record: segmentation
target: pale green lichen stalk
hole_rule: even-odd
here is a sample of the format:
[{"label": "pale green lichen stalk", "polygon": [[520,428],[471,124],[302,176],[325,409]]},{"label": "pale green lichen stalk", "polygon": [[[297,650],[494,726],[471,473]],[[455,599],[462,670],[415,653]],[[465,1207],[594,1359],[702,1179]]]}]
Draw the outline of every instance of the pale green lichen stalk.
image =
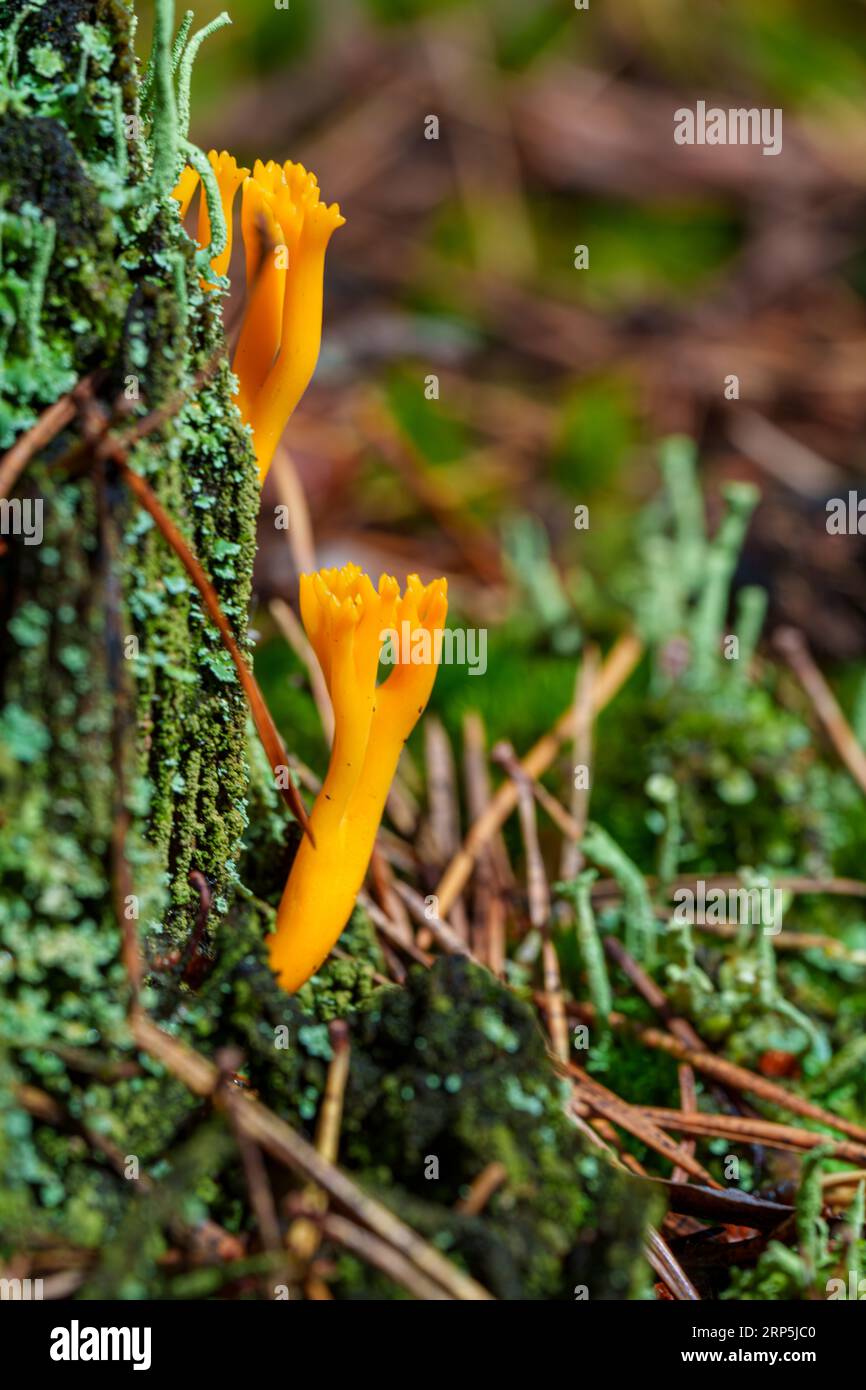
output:
[{"label": "pale green lichen stalk", "polygon": [[581,843],[582,853],[595,864],[611,872],[623,891],[623,915],[625,923],[625,944],[630,953],[643,963],[652,966],[657,958],[657,944],[658,928],[653,907],[642,872],[607,832],[599,825],[591,822],[587,827]]},{"label": "pale green lichen stalk", "polygon": [[613,1004],[612,993],[603,948],[591,902],[591,886],[598,876],[596,870],[586,870],[569,882],[560,882],[554,886],[560,895],[571,899],[575,907],[575,927],[581,957],[586,971],[589,994],[601,1023],[606,1026]]}]

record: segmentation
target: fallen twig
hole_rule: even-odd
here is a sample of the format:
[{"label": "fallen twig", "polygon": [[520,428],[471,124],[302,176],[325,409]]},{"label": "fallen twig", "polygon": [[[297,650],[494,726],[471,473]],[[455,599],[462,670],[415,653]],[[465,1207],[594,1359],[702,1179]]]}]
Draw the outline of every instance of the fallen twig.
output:
[{"label": "fallen twig", "polygon": [[234,1048],[224,1048],[217,1055],[217,1063],[224,1082],[222,1090],[224,1105],[240,1154],[252,1210],[254,1214],[264,1249],[285,1254],[273,1196],[260,1149],[247,1135],[239,1118],[239,1111],[244,1102],[244,1094],[229,1079],[240,1070],[244,1062],[240,1051]]},{"label": "fallen twig", "polygon": [[0,500],[9,496],[18,479],[32,458],[43,449],[74,419],[78,409],[77,393],[94,381],[93,376],[82,379],[73,390],[45,409],[35,423],[13,444],[0,461]]},{"label": "fallen twig", "polygon": [[487,1165],[473,1181],[466,1197],[459,1200],[455,1205],[455,1211],[465,1215],[478,1215],[485,1207],[494,1193],[507,1181],[508,1173],[504,1165],[496,1160]]},{"label": "fallen twig", "polygon": [[425,1276],[409,1259],[391,1244],[343,1217],[328,1212],[319,1219],[322,1235],[380,1270],[389,1278],[409,1291],[416,1299],[427,1301],[439,1301],[453,1299],[456,1295],[446,1292],[441,1285]]},{"label": "fallen twig", "polygon": [[[510,868],[501,835],[495,833],[480,851],[477,863],[476,884],[473,908],[472,945],[479,958],[499,977],[503,975],[506,952],[505,935],[507,911],[504,893],[511,882]],[[464,719],[464,767],[467,811],[473,823],[486,813],[491,797],[486,751],[486,739],[483,721],[478,712],[468,712]]]},{"label": "fallen twig", "polygon": [[701,1163],[678,1144],[673,1142],[663,1129],[651,1122],[647,1123],[646,1111],[641,1107],[631,1105],[600,1084],[575,1063],[569,1063],[568,1072],[579,1080],[577,1094],[590,1108],[599,1112],[615,1125],[626,1130],[669,1161],[676,1167],[680,1167],[711,1187],[718,1185]]},{"label": "fallen twig", "polygon": [[541,935],[545,1010],[554,1053],[566,1064],[570,1054],[570,1039],[564,1007],[558,957],[550,935],[551,904],[546,872],[538,838],[532,782],[525,775],[510,744],[501,742],[493,749],[492,756],[506,771],[513,781],[517,791],[519,816],[525,852],[530,921],[533,929]]},{"label": "fallen twig", "polygon": [[300,621],[288,603],[279,597],[271,599],[268,608],[274,620],[292,649],[307,668],[313,697],[328,745],[332,745],[334,732],[334,715],[329,693],[319,662],[307,638]]},{"label": "fallen twig", "polygon": [[560,859],[560,878],[565,881],[573,880],[580,871],[584,862],[580,844],[588,817],[590,788],[580,786],[576,773],[578,767],[586,767],[589,780],[592,758],[593,726],[593,688],[597,675],[600,653],[595,645],[586,647],[575,684],[572,755],[575,774],[572,783],[570,814],[573,830],[565,836]]},{"label": "fallen twig", "polygon": [[749,1144],[757,1142],[771,1148],[802,1152],[824,1145],[828,1145],[828,1156],[852,1162],[863,1162],[866,1158],[866,1144],[831,1139],[825,1134],[751,1117],[710,1115],[699,1112],[690,1113],[659,1107],[640,1106],[641,1113],[661,1127],[706,1137],[722,1138]]},{"label": "fallen twig", "polygon": [[241,652],[230,626],[222,610],[216,591],[196,556],[146,480],[132,468],[122,447],[117,444],[110,451],[112,457],[121,469],[130,488],[140,503],[151,516],[193,580],[230,656],[249,703],[254,722],[266,754],[277,779],[277,786],[304,831],[313,839],[306,810],[288,770],[287,754],[257,682]]}]

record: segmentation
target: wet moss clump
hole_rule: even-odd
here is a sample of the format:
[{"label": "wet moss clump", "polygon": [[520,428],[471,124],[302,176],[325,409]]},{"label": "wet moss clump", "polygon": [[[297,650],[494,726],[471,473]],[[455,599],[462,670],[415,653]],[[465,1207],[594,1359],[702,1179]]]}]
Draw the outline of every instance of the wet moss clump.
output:
[{"label": "wet moss clump", "polygon": [[[406,988],[380,990],[360,1015],[353,1030],[353,1061],[345,1105],[341,1152],[347,1164],[441,1249],[460,1259],[499,1298],[572,1299],[574,1282],[588,1283],[589,1297],[633,1297],[641,1285],[640,1232],[648,1201],[594,1155],[586,1155],[565,1112],[569,1088],[553,1071],[536,1017],[530,1007],[481,968],[461,958],[445,958],[428,971],[413,967]],[[506,1176],[479,1216],[462,1215],[455,1209],[490,1163],[501,1164]],[[616,1242],[598,1228],[599,1206],[618,1210]]]}]

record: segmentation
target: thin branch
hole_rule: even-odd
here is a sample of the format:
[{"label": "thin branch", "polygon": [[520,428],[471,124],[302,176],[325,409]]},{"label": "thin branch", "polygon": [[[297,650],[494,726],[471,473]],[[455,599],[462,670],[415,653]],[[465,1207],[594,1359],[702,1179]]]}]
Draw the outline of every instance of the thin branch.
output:
[{"label": "thin branch", "polygon": [[252,1210],[254,1214],[264,1249],[285,1254],[274,1200],[260,1147],[247,1136],[238,1114],[244,1103],[244,1094],[230,1080],[231,1075],[241,1070],[243,1059],[239,1050],[225,1047],[217,1054],[216,1061],[221,1074],[224,1105],[240,1154]]},{"label": "thin branch", "polygon": [[524,773],[511,745],[502,741],[493,749],[492,756],[504,768],[515,784],[518,797],[518,809],[525,852],[530,918],[533,928],[541,934],[545,1008],[553,1050],[562,1062],[567,1063],[570,1055],[570,1041],[563,1001],[561,977],[556,950],[550,936],[551,914],[550,892],[538,838],[532,782]]},{"label": "thin branch", "polygon": [[866,794],[866,751],[861,747],[831,689],[812,658],[803,634],[795,628],[783,627],[774,633],[774,647],[785,659],[811,701],[815,713],[844,764],[862,791]]},{"label": "thin branch", "polygon": [[[300,1135],[253,1096],[244,1095],[244,1105],[238,1107],[237,1118],[245,1133],[275,1158],[325,1190],[333,1203],[351,1213],[357,1221],[402,1255],[419,1271],[453,1298],[473,1300],[491,1299],[491,1295],[481,1285],[458,1269],[439,1252],[396,1217],[389,1209],[358,1187],[352,1180],[324,1158]],[[132,1020],[133,1035],[138,1046],[165,1066],[197,1095],[223,1105],[218,1068],[203,1056],[168,1034],[143,1014]]]},{"label": "thin branch", "polygon": [[[809,877],[784,875],[776,878],[776,886],[794,895],[824,894],[836,896],[866,897],[866,882],[848,878],[833,878],[821,879]],[[615,900],[622,898],[622,891],[618,881],[612,878],[600,878],[592,885],[592,899]],[[742,886],[742,879],[736,874],[707,875],[702,881],[706,886],[707,891],[714,889],[726,890]],[[698,880],[693,876],[684,876],[673,880],[665,886],[668,900],[672,901],[675,893],[683,889],[695,890]],[[657,877],[646,876],[647,887],[652,892],[660,886]]]},{"label": "thin branch", "polygon": [[485,1208],[493,1195],[507,1180],[508,1174],[506,1167],[500,1162],[492,1160],[472,1182],[467,1196],[459,1200],[455,1205],[455,1211],[465,1215],[476,1216]]},{"label": "thin branch", "polygon": [[[649,1225],[644,1240],[644,1251],[649,1264],[671,1292],[680,1301],[699,1301],[699,1294],[663,1238],[653,1225]],[[608,1155],[617,1167],[643,1175],[643,1171],[635,1159],[633,1167],[630,1161],[633,1156],[619,1153],[617,1137],[614,1133],[610,1142],[591,1124],[587,1124],[581,1115],[578,1101],[576,1109],[572,1111],[572,1117],[576,1125],[589,1141]]]},{"label": "thin branch", "polygon": [[328,745],[333,744],[334,728],[334,719],[332,703],[320,665],[300,621],[289,604],[277,596],[271,600],[268,607],[275,622],[291,648],[306,667],[314,700]]},{"label": "thin branch", "polygon": [[[503,784],[494,795],[485,813],[470,829],[461,848],[451,861],[436,890],[440,905],[440,912],[447,914],[453,901],[463,889],[470,876],[481,849],[498,830],[517,805],[517,789],[510,780]],[[610,702],[635,669],[643,650],[640,640],[631,632],[617,640],[600,669],[593,688],[592,709],[597,714]],[[564,739],[571,737],[574,731],[574,711],[571,705],[558,719],[552,729],[539,740],[521,760],[521,769],[532,780],[538,779],[552,763]]]},{"label": "thin branch", "polygon": [[[587,767],[588,777],[591,772],[593,731],[593,690],[599,663],[599,649],[593,645],[586,648],[575,683],[572,755],[574,768]],[[571,799],[569,832],[565,834],[560,863],[560,878],[566,882],[575,878],[584,865],[580,845],[588,816],[590,791],[578,785],[578,779],[575,772]]]},{"label": "thin branch", "polygon": [[[495,834],[480,852],[476,874],[471,937],[473,949],[480,959],[500,978],[504,971],[506,910],[505,891],[511,880],[510,868],[501,835]],[[480,714],[474,711],[466,713],[463,723],[464,745],[464,779],[468,814],[474,822],[485,813],[491,799],[484,724]]]},{"label": "thin branch", "polygon": [[465,956],[476,964],[482,964],[472,953],[467,945],[450,924],[435,916],[429,916],[424,899],[410,885],[396,878],[394,882],[395,889],[405,902],[411,914],[420,925],[427,927],[437,943],[446,954]]},{"label": "thin branch", "polygon": [[403,1287],[417,1299],[427,1301],[451,1300],[457,1296],[444,1291],[441,1286],[418,1271],[414,1264],[390,1244],[345,1218],[328,1213],[319,1220],[323,1236],[343,1247],[378,1269],[394,1282]]},{"label": "thin branch", "polygon": [[[246,694],[256,728],[285,800],[308,836],[313,838],[305,808],[288,770],[287,754],[257,682],[241,652],[230,626],[223,612],[215,589],[196,556],[146,480],[130,466],[125,451],[118,444],[109,450],[136,498],[155,521],[164,537],[183,564],[195,584],[233,662],[240,682]],[[286,785],[281,787],[284,771]]]},{"label": "thin branch", "polygon": [[[655,1028],[638,1024],[615,1010],[607,1018],[612,1027],[627,1031],[647,1046],[667,1053],[678,1060],[690,1064],[697,1072],[710,1076],[732,1090],[747,1092],[779,1108],[835,1129],[866,1145],[866,1128],[839,1116],[758,1074],[713,1054],[687,1046],[671,1035]],[[591,1021],[596,1017],[593,1005],[581,1003],[571,1006],[577,1016]]]},{"label": "thin branch", "polygon": [[591,1109],[598,1112],[612,1123],[626,1130],[669,1161],[675,1168],[679,1166],[710,1187],[719,1186],[704,1167],[682,1146],[671,1140],[661,1127],[648,1120],[645,1109],[627,1103],[599,1083],[576,1064],[570,1063],[568,1067],[569,1074],[578,1078],[577,1095]]},{"label": "thin branch", "polygon": [[349,1074],[351,1055],[349,1028],[343,1019],[334,1019],[329,1025],[329,1034],[332,1050],[332,1056],[328,1072],[324,1094],[317,1122],[316,1139],[316,1148],[331,1164],[337,1162],[345,1092]]},{"label": "thin branch", "polygon": [[31,459],[51,442],[76,416],[78,409],[78,392],[92,384],[95,378],[91,376],[81,380],[73,390],[45,409],[37,420],[10,448],[0,460],[0,500],[8,497]]}]

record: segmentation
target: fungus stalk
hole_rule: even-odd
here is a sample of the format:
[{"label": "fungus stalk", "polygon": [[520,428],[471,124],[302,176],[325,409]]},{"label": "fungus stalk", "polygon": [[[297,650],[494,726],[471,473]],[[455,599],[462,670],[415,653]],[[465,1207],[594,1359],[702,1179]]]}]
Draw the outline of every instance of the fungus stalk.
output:
[{"label": "fungus stalk", "polygon": [[[367,870],[386,799],[403,745],[429,699],[435,677],[438,651],[447,610],[447,584],[443,578],[423,586],[417,576],[410,576],[403,596],[395,579],[383,575],[377,589],[355,565],[300,577],[301,618],[323,672],[333,705],[335,730],[328,772],[309,818],[314,839],[304,838],[294,861],[277,914],[276,929],[269,942],[271,965],[284,989],[295,992],[317,969],[335,944],[349,918]],[[377,687],[376,679],[383,642],[397,659],[387,678]],[[394,630],[404,636],[395,649]]]}]

